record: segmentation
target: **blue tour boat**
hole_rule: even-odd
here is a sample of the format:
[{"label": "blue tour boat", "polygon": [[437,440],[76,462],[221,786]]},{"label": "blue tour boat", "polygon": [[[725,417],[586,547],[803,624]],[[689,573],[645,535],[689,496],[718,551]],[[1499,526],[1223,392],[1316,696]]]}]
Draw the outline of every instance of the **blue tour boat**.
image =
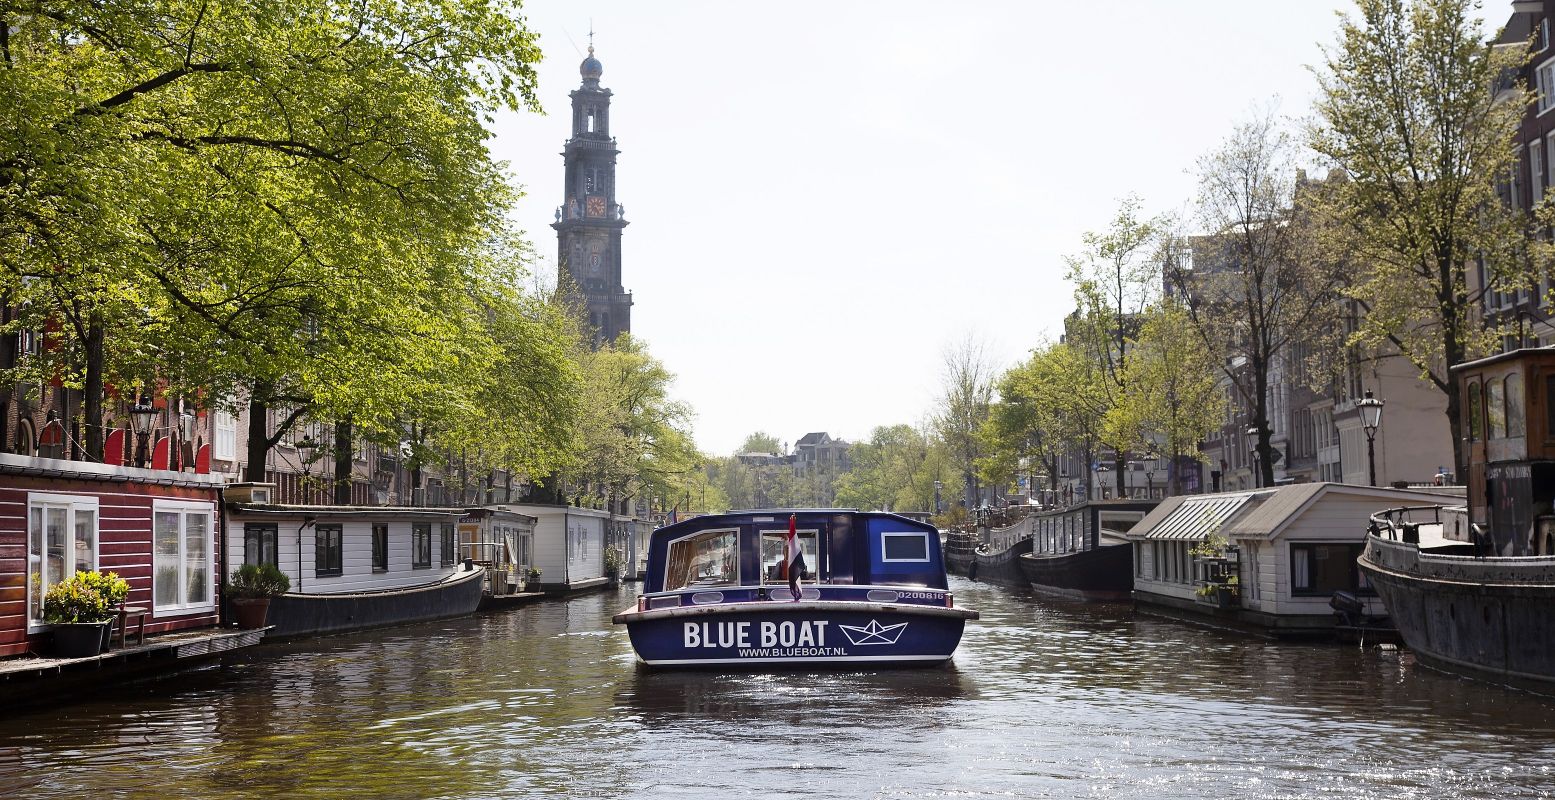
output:
[{"label": "blue tour boat", "polygon": [[[759,510],[700,516],[657,529],[650,535],[644,590],[635,605],[612,618],[626,627],[638,656],[649,666],[734,666],[768,667],[785,665],[892,666],[930,665],[948,660],[959,643],[966,620],[978,618],[977,612],[956,607],[948,589],[938,533],[932,526],[889,513],[848,510]],[[790,553],[801,554],[797,598],[784,566]]]}]

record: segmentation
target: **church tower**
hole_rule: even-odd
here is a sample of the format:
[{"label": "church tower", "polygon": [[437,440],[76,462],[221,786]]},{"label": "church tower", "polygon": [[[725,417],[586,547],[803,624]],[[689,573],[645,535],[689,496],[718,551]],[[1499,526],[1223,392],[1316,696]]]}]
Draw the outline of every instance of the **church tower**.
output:
[{"label": "church tower", "polygon": [[632,297],[622,286],[621,239],[626,222],[623,208],[616,200],[615,166],[618,152],[609,124],[610,90],[599,87],[602,66],[590,44],[587,58],[579,65],[583,84],[572,92],[572,134],[563,151],[565,167],[565,197],[552,226],[558,233],[558,263],[562,285],[571,282],[580,296],[597,343],[612,341],[621,333],[629,332]]}]

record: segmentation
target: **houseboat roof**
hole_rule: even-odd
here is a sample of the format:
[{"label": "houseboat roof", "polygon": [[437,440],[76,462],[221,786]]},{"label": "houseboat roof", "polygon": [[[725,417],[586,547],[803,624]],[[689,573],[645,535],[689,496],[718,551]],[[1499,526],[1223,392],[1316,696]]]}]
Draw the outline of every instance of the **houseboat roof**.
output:
[{"label": "houseboat roof", "polygon": [[220,489],[226,480],[220,475],[121,466],[92,462],[55,459],[0,453],[0,474],[24,475],[75,480],[83,480],[188,487],[207,489]]},{"label": "houseboat roof", "polygon": [[341,506],[228,503],[233,513],[244,514],[301,517],[442,517],[458,518],[466,515],[468,510],[463,508],[440,508],[389,506]]},{"label": "houseboat roof", "polygon": [[1363,498],[1375,498],[1384,503],[1441,503],[1453,499],[1452,487],[1443,487],[1446,491],[1362,486],[1328,482],[1285,485],[1268,489],[1197,495],[1185,495],[1168,498],[1141,520],[1127,535],[1129,539],[1168,540],[1199,540],[1215,533],[1228,538],[1273,539],[1291,522],[1326,495],[1339,494]]},{"label": "houseboat roof", "polygon": [[1555,345],[1536,348],[1522,348],[1470,361],[1460,363],[1451,367],[1450,371],[1455,372],[1479,368],[1501,362],[1514,360],[1532,355],[1543,355],[1547,356],[1555,352]]}]

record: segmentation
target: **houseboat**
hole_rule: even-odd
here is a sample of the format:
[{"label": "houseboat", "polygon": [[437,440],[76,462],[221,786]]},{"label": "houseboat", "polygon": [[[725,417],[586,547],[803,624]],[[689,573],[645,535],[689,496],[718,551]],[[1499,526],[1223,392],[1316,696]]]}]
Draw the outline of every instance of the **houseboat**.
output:
[{"label": "houseboat", "polygon": [[469,509],[457,524],[459,559],[467,558],[486,572],[486,580],[484,606],[501,604],[505,598],[515,598],[526,593],[529,570],[533,558],[535,517],[521,513],[504,504]]},{"label": "houseboat", "polygon": [[1122,602],[1130,600],[1133,588],[1132,547],[1125,535],[1160,501],[1152,500],[1098,500],[1083,502],[1073,506],[1039,513],[1029,518],[1031,530],[1031,549],[1016,560],[1023,578],[1038,593],[1062,599],[1097,602]]},{"label": "houseboat", "polygon": [[[1377,624],[1387,615],[1387,608],[1356,564],[1365,540],[1365,528],[1357,522],[1386,507],[1442,502],[1444,493],[1318,482],[1255,490],[1167,498],[1124,535],[1132,545],[1135,604],[1143,611],[1272,636],[1335,637],[1341,625],[1356,622]],[[1333,602],[1339,599],[1357,605],[1342,618]]]},{"label": "houseboat", "polygon": [[213,627],[219,622],[217,592],[220,576],[216,571],[221,477],[209,474],[0,453],[0,587],[0,657],[48,651],[51,627],[42,620],[43,597],[50,587],[80,571],[114,572],[131,584],[127,605],[135,610],[138,633],[157,634]]},{"label": "houseboat", "polygon": [[1032,549],[1030,517],[1025,517],[1012,524],[998,528],[984,528],[984,540],[973,552],[973,562],[969,566],[969,576],[981,581],[987,581],[1009,585],[1025,585],[1018,563],[1018,558]]},{"label": "houseboat", "polygon": [[1518,350],[1456,366],[1468,459],[1467,504],[1408,504],[1374,516],[1359,565],[1391,610],[1395,626],[1419,662],[1444,671],[1544,693],[1555,692],[1555,563],[1555,405],[1555,349]]},{"label": "houseboat", "polygon": [[654,667],[826,665],[853,667],[931,665],[949,660],[961,638],[965,622],[978,614],[955,606],[947,582],[937,531],[932,526],[888,513],[847,510],[762,510],[700,516],[655,530],[650,537],[644,588],[635,605],[612,618],[625,626],[640,660]]},{"label": "houseboat", "polygon": [[273,486],[266,484],[237,484],[227,487],[225,567],[228,574],[244,564],[274,564],[292,581],[289,592],[270,601],[268,620],[272,636],[291,637],[332,633],[472,614],[481,602],[486,572],[460,557],[456,528],[465,511],[457,508],[283,505],[270,503]]},{"label": "houseboat", "polygon": [[535,518],[531,576],[527,591],[542,591],[555,595],[601,589],[609,585],[610,579],[607,574],[605,550],[609,542],[608,534],[615,516],[608,511],[561,505],[521,504],[513,506],[515,510]]}]

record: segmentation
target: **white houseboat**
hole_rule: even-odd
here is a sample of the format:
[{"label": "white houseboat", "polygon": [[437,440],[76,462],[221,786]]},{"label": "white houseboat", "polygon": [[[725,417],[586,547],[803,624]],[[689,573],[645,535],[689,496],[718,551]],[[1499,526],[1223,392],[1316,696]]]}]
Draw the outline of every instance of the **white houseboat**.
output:
[{"label": "white houseboat", "polygon": [[487,579],[486,594],[493,599],[525,592],[530,567],[533,563],[535,527],[537,520],[534,516],[522,513],[507,505],[494,505],[469,509],[458,523],[460,557],[469,558],[486,571]]},{"label": "white houseboat", "polygon": [[1414,505],[1443,500],[1440,492],[1369,487],[1325,482],[1290,485],[1267,489],[1167,498],[1125,535],[1133,547],[1134,600],[1142,610],[1276,636],[1332,636],[1338,623],[1335,592],[1344,603],[1358,603],[1353,621],[1379,623],[1387,611],[1356,563],[1364,546],[1368,516],[1389,506]]},{"label": "white houseboat", "polygon": [[278,505],[270,502],[272,487],[265,484],[239,484],[225,489],[226,509],[225,574],[244,564],[274,563],[291,581],[290,592],[271,601],[268,620],[273,636],[298,636],[338,632],[474,613],[481,600],[485,573],[460,557],[456,526],[466,510],[449,508]]},{"label": "white houseboat", "polygon": [[551,593],[568,593],[600,588],[610,584],[606,572],[604,551],[607,544],[607,531],[614,515],[606,511],[568,506],[525,504],[512,506],[515,510],[535,518],[531,566],[540,571],[538,579],[531,578],[529,591],[541,590]]}]

